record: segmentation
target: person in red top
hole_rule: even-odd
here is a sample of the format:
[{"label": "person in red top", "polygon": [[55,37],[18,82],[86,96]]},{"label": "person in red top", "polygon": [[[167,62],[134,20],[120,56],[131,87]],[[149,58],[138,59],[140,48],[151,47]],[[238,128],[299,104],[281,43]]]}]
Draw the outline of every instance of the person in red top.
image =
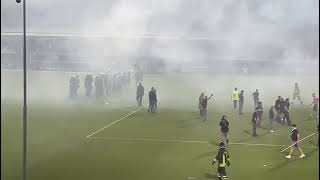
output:
[{"label": "person in red top", "polygon": [[317,118],[319,118],[318,115],[318,110],[319,102],[319,98],[318,96],[317,98],[315,93],[312,94],[313,99],[312,103],[310,105],[312,106],[313,104],[313,113],[310,115]]}]

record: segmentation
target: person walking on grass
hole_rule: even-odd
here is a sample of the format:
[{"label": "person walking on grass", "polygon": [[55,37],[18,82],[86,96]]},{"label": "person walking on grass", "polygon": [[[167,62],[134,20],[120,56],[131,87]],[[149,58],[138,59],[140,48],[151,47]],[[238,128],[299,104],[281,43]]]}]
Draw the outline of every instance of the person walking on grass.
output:
[{"label": "person walking on grass", "polygon": [[228,179],[226,171],[226,166],[230,166],[230,157],[228,152],[225,147],[225,144],[222,142],[220,142],[219,145],[219,150],[212,163],[213,166],[217,161],[218,163],[218,179],[222,179],[224,180]]},{"label": "person walking on grass", "polygon": [[229,128],[229,122],[227,120],[225,115],[223,115],[219,125],[220,125],[221,129],[221,139],[223,143],[227,146],[229,142],[228,136]]},{"label": "person walking on grass", "polygon": [[299,159],[300,158],[304,158],[305,156],[305,155],[299,145],[300,135],[298,129],[297,129],[295,124],[292,124],[291,137],[290,136],[291,140],[293,146],[291,147],[289,155],[286,156],[286,158],[291,159],[291,156],[294,150],[298,150],[300,153]]}]

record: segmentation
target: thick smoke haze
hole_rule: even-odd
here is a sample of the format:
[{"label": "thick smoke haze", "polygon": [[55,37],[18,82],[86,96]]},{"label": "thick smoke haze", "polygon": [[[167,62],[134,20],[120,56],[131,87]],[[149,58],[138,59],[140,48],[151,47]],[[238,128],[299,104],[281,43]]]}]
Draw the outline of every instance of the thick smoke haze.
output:
[{"label": "thick smoke haze", "polygon": [[[168,69],[181,69],[190,65],[197,65],[207,68],[215,66],[217,61],[229,61],[246,60],[250,65],[250,61],[265,61],[284,62],[282,74],[286,73],[286,68],[296,68],[292,62],[313,63],[307,67],[313,71],[319,64],[319,0],[313,0],[93,0],[89,1],[63,0],[27,0],[27,31],[42,33],[75,33],[105,36],[109,38],[80,38],[76,41],[65,42],[63,47],[71,49],[81,46],[85,47],[81,54],[88,58],[84,61],[95,65],[110,64],[120,61],[128,63],[126,69],[130,68],[137,58],[146,57],[160,58],[164,60]],[[257,88],[265,88],[278,87],[272,93],[272,98],[282,94],[291,93],[292,85],[296,79],[303,85],[317,86],[318,78],[298,78],[301,72],[297,72],[294,77],[286,76],[275,78],[271,77],[266,81],[271,84],[262,84],[263,79],[247,79],[247,77],[231,78],[212,81],[213,78],[200,76],[189,79],[186,75],[182,87],[186,86],[194,92],[177,96],[181,90],[170,91],[167,87],[159,87],[159,94],[164,104],[169,105],[173,99],[181,99],[181,104],[187,101],[185,97],[192,94],[192,98],[188,102],[196,100],[201,91],[218,94],[217,101],[221,103],[229,102],[229,99],[219,97],[229,97],[232,90],[236,85],[239,89],[244,89],[248,96]],[[49,99],[61,99],[67,97],[69,75],[64,75],[65,82],[59,82],[61,78],[51,74],[52,86],[42,86],[40,82],[45,85],[45,79],[29,79],[34,84],[30,86],[31,97],[45,97]],[[1,32],[22,32],[22,6],[16,4],[15,0],[1,0]],[[148,77],[145,83],[146,89],[161,83],[160,79]],[[14,93],[9,89],[6,92],[14,97]],[[135,86],[130,93],[134,98]],[[223,68],[233,69],[233,64]],[[267,93],[262,91],[263,96],[267,98]],[[263,70],[265,66],[257,67]],[[55,93],[48,93],[49,89]],[[312,89],[315,93],[319,89]]]},{"label": "thick smoke haze", "polygon": [[[274,58],[273,53],[283,58],[298,59],[305,58],[309,59],[317,57],[319,24],[319,1],[315,0],[271,0],[267,1],[259,0],[250,1],[246,0],[226,0],[222,1],[216,0],[162,0],[109,0],[78,1],[72,0],[66,1],[30,0],[28,4],[28,28],[29,32],[103,34],[116,37],[133,37],[133,41],[124,41],[118,40],[111,43],[94,42],[92,48],[109,46],[114,47],[107,53],[117,56],[124,54],[135,56],[143,55],[160,57],[181,62],[212,58],[227,60],[242,59],[249,59],[254,60]],[[2,0],[2,32],[21,31],[21,7],[9,0]],[[148,39],[142,39],[138,36],[151,36],[156,38]],[[70,48],[77,45],[70,44]]]}]

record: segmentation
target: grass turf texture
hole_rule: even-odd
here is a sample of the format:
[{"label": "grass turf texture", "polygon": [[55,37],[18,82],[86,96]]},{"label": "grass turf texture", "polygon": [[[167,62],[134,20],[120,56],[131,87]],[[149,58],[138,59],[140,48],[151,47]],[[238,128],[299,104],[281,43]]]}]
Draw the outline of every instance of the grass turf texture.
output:
[{"label": "grass turf texture", "polygon": [[[138,112],[114,125],[99,132],[91,137],[101,137],[185,140],[192,141],[208,141],[212,143],[195,143],[146,141],[115,140],[105,139],[88,139],[86,136],[137,109],[132,102],[118,103],[114,100],[110,100],[114,105],[106,105],[102,102],[78,103],[63,102],[59,104],[49,103],[35,103],[29,105],[28,179],[33,180],[74,180],[100,180],[104,179],[128,180],[157,180],[170,179],[174,180],[185,179],[216,179],[216,165],[210,166],[217,149],[217,143],[220,137],[218,123],[222,114],[226,114],[230,122],[230,143],[275,144],[290,145],[289,134],[291,129],[286,126],[275,124],[274,133],[270,133],[267,129],[258,129],[259,136],[255,139],[251,135],[251,126],[250,121],[252,112],[247,111],[241,116],[231,110],[232,105],[220,106],[216,103],[209,104],[208,117],[208,122],[201,122],[195,108],[186,108],[180,104],[193,101],[180,98],[185,92],[177,95],[182,102],[173,103],[172,98],[166,98],[164,88],[170,86],[175,89],[180,89],[175,83],[185,80],[178,76],[171,78],[150,76],[146,78],[146,84],[150,85],[157,81],[160,87],[160,113],[154,114],[147,113],[145,108]],[[231,166],[227,168],[229,178],[238,180],[255,179],[264,180],[271,179],[275,180],[289,178],[293,180],[299,180],[303,179],[314,180],[319,178],[318,166],[319,162],[318,148],[303,148],[307,156],[305,159],[298,159],[296,154],[293,159],[288,160],[284,157],[289,152],[279,153],[285,146],[281,147],[230,145]],[[22,107],[15,102],[2,100],[1,112],[1,178],[12,180],[21,179],[22,119]],[[310,108],[297,106],[291,109],[291,115],[293,122],[297,124],[303,138],[316,131],[317,120],[309,117]],[[301,143],[302,146],[317,146],[318,134]],[[194,100],[196,105],[199,90],[188,89]],[[267,112],[269,106],[265,106],[264,127],[268,127]]]}]

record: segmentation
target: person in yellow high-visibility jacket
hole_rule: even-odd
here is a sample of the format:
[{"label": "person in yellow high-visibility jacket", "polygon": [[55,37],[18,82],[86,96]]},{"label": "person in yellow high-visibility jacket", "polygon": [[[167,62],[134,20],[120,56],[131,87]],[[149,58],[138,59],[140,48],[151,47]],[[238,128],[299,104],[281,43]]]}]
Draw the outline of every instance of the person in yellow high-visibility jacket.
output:
[{"label": "person in yellow high-visibility jacket", "polygon": [[212,165],[216,162],[218,162],[218,178],[220,179],[224,179],[224,180],[228,179],[225,168],[226,166],[230,166],[230,158],[228,152],[225,148],[225,144],[222,142],[220,142],[219,145],[219,149],[218,153],[212,163]]},{"label": "person in yellow high-visibility jacket", "polygon": [[238,109],[237,108],[237,104],[239,100],[239,97],[240,93],[237,89],[236,87],[235,89],[232,93],[231,98],[233,100],[234,106],[234,110]]}]

